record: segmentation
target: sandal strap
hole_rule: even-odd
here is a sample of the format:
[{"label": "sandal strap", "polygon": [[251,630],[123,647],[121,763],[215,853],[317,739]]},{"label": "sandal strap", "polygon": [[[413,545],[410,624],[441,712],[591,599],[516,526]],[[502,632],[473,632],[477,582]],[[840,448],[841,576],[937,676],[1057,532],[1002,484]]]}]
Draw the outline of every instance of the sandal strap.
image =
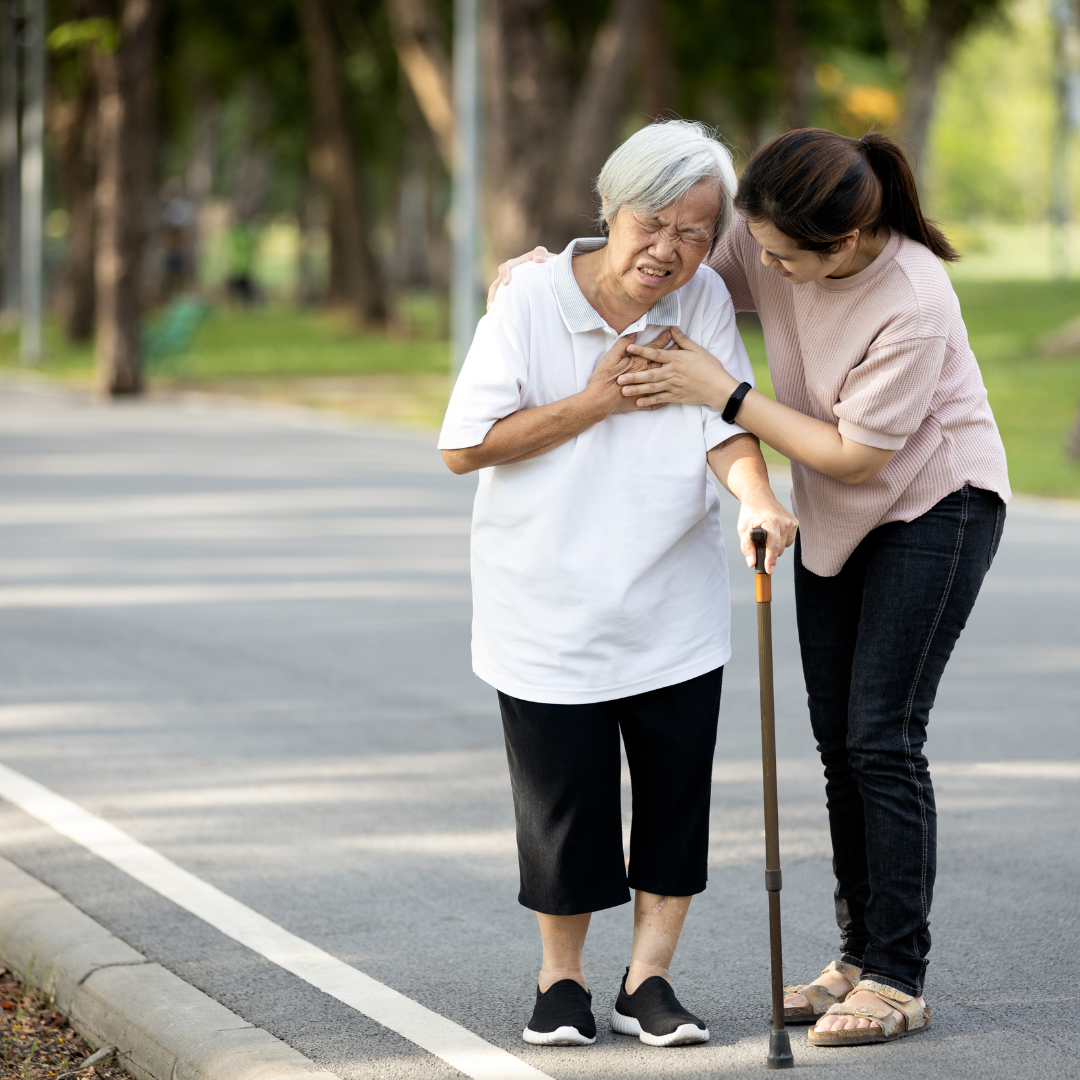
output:
[{"label": "sandal strap", "polygon": [[[837,997],[819,983],[813,982],[809,984],[786,984],[784,989],[785,994],[802,994],[813,1008],[815,1015],[822,1015],[834,1005],[842,1001],[844,997]],[[861,969],[839,960],[834,960],[822,970],[822,976],[834,971],[854,986],[861,975]]]},{"label": "sandal strap", "polygon": [[887,1037],[894,1035],[900,1030],[900,1021],[896,1020],[891,1008],[876,1008],[864,1005],[856,1006],[847,1002],[843,1002],[830,1007],[825,1015],[849,1015],[867,1018],[879,1026],[883,1034]]},{"label": "sandal strap", "polygon": [[822,976],[831,971],[835,972],[847,980],[854,987],[861,977],[861,968],[845,962],[841,960],[833,960],[822,972]]},{"label": "sandal strap", "polygon": [[802,994],[813,1008],[815,1015],[821,1015],[833,1004],[839,1000],[824,987],[816,983],[802,985],[788,984],[784,987],[784,994]]},{"label": "sandal strap", "polygon": [[927,1025],[927,1013],[914,996],[872,979],[862,979],[856,986],[854,992],[862,990],[870,991],[888,1003],[894,1009],[902,1014],[905,1020],[906,1031],[913,1031]]}]

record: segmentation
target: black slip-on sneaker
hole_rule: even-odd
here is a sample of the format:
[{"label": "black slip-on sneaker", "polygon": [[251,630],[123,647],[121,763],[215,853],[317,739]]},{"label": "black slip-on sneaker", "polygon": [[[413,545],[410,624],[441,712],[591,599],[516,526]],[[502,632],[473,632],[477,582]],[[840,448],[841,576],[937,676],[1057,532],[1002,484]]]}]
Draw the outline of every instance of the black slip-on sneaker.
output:
[{"label": "black slip-on sneaker", "polygon": [[632,995],[626,993],[625,974],[611,1018],[611,1028],[615,1033],[636,1036],[646,1045],[666,1047],[708,1042],[709,1032],[703,1021],[686,1010],[679,1002],[671,985],[659,975],[645,980]]},{"label": "black slip-on sneaker", "polygon": [[541,993],[538,986],[533,1014],[523,1033],[524,1042],[537,1045],[567,1046],[590,1045],[596,1041],[596,1024],[591,1008],[591,993],[574,980],[566,979],[553,984],[547,992]]}]

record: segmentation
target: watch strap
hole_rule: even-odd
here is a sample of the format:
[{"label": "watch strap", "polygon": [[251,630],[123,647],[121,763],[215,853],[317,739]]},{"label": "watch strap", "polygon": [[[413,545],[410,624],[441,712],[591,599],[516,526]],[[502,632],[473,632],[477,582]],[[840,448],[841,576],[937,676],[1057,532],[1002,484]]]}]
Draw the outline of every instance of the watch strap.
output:
[{"label": "watch strap", "polygon": [[753,388],[751,384],[747,382],[742,382],[733,392],[729,398],[721,414],[721,419],[730,424],[734,423],[736,416],[747,393]]}]

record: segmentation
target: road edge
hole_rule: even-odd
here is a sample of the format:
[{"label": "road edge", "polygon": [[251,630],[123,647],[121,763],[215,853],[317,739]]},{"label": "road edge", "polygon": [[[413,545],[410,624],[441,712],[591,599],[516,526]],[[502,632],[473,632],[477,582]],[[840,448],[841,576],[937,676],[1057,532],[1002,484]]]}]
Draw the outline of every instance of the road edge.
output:
[{"label": "road edge", "polygon": [[159,964],[152,963],[56,892],[8,860],[0,857],[0,960],[32,986],[55,995],[56,1006],[91,1047],[117,1046],[123,1068],[142,1080],[340,1080],[262,1028],[254,1026]]}]

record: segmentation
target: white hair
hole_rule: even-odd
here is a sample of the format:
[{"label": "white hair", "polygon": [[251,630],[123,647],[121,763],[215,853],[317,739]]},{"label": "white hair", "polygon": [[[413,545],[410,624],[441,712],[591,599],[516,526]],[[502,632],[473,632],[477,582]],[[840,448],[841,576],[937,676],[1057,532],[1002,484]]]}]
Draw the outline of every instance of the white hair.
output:
[{"label": "white hair", "polygon": [[702,123],[682,120],[668,120],[654,123],[638,131],[618,147],[605,162],[596,183],[601,202],[597,223],[607,227],[622,207],[652,214],[680,199],[696,183],[705,179],[715,179],[721,190],[721,208],[716,221],[714,240],[722,234],[730,221],[737,180],[730,152],[714,131]]}]

